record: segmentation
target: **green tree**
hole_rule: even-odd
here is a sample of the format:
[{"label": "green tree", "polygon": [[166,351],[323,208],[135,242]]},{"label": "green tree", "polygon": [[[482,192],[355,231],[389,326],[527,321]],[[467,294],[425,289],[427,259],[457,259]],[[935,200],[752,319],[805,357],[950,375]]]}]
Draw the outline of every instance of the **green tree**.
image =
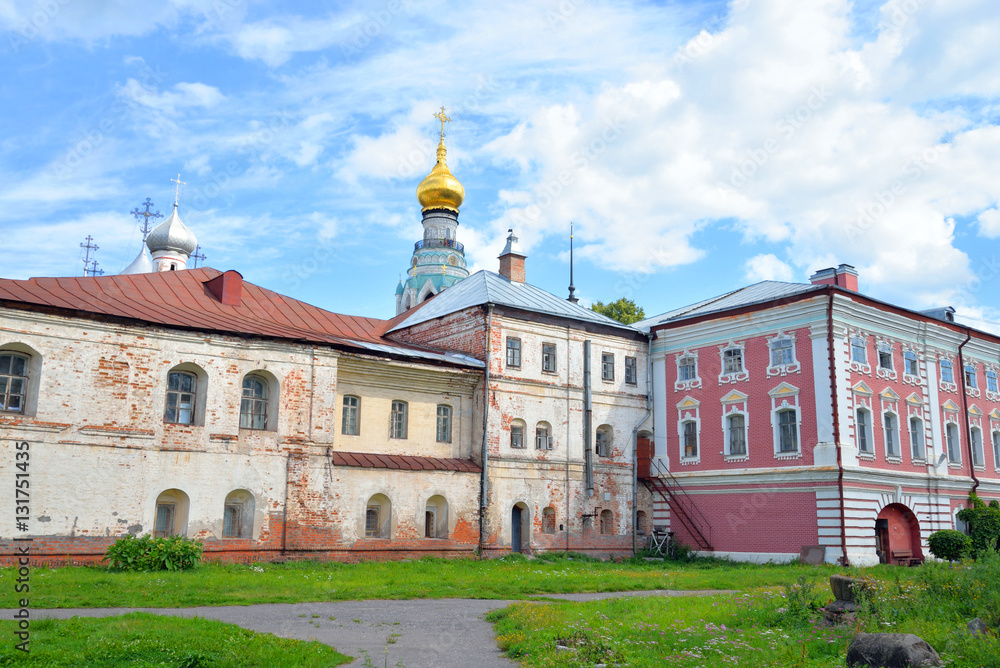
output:
[{"label": "green tree", "polygon": [[940,530],[931,534],[928,538],[928,545],[932,554],[936,557],[950,562],[959,561],[964,557],[968,555],[972,547],[972,539],[959,531],[953,530]]},{"label": "green tree", "polygon": [[970,531],[972,543],[971,555],[977,559],[987,552],[1000,548],[1000,509],[991,502],[988,506],[973,492],[968,496],[973,507],[961,509],[958,513],[958,518],[968,524]]},{"label": "green tree", "polygon": [[616,301],[605,304],[600,301],[592,304],[592,310],[605,316],[628,325],[639,321],[645,319],[644,309],[636,306],[635,302],[629,299],[622,297]]}]

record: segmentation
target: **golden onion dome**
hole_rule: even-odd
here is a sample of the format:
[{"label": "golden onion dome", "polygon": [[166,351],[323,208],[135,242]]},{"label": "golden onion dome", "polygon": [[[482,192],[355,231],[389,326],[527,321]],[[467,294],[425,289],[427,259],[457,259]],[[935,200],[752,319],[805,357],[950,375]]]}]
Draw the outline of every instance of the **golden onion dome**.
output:
[{"label": "golden onion dome", "polygon": [[464,187],[450,171],[446,163],[446,150],[443,135],[437,149],[437,162],[430,172],[421,182],[417,188],[417,198],[424,210],[435,209],[445,209],[457,212],[464,199]]}]

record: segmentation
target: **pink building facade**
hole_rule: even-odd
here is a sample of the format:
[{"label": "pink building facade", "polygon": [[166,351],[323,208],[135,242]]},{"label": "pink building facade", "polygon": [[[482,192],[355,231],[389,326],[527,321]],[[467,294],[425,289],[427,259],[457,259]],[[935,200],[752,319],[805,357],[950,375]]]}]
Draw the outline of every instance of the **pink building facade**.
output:
[{"label": "pink building facade", "polygon": [[802,547],[823,546],[826,561],[861,565],[882,562],[905,563],[930,557],[925,539],[936,530],[957,527],[956,511],[967,505],[970,490],[987,500],[1000,498],[1000,338],[954,322],[951,310],[917,313],[868,298],[857,292],[857,275],[848,264],[814,274],[811,284],[761,283],[639,323],[650,331],[655,424],[651,483],[665,491],[655,503],[653,525],[668,526],[677,540],[705,552],[750,561],[785,561],[797,558]]}]

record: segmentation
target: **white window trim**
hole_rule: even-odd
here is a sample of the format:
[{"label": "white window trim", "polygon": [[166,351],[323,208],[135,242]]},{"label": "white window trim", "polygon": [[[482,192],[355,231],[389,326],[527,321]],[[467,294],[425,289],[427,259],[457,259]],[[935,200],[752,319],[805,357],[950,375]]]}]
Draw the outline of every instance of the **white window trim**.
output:
[{"label": "white window trim", "polygon": [[[986,446],[984,438],[985,431],[982,426],[982,422],[984,415],[977,405],[973,404],[968,408],[968,425],[970,433],[970,439],[972,430],[977,430],[979,433],[980,447],[982,450],[982,465],[976,465],[974,457],[971,463],[976,470],[985,470],[986,455],[985,448]],[[974,451],[974,443],[970,442],[970,446]]]},{"label": "white window trim", "polygon": [[[725,345],[719,347],[720,361],[720,374],[717,381],[721,384],[725,384],[748,380],[749,378],[749,372],[747,369],[747,365],[745,345],[745,341],[730,341]],[[738,372],[725,373],[725,351],[739,349],[741,352],[741,360],[742,370]]]},{"label": "white window trim", "polygon": [[[887,409],[883,407],[881,423],[881,429],[884,443],[883,448],[886,461],[897,463],[902,463],[902,452],[900,434],[900,417],[898,411],[891,409]],[[885,420],[887,416],[892,416],[895,423],[895,427],[893,439],[897,454],[890,454],[889,448],[889,444],[885,437]]]},{"label": "white window trim", "polygon": [[[723,438],[724,448],[722,454],[725,462],[739,462],[748,461],[750,453],[749,430],[748,395],[734,390],[722,399],[722,410],[721,425],[723,432]],[[744,443],[746,447],[746,454],[731,454],[730,431],[728,427],[728,418],[734,415],[741,415],[744,419]]]},{"label": "white window trim", "polygon": [[956,379],[955,372],[956,374],[954,358],[946,355],[940,355],[938,361],[938,367],[939,387],[940,391],[946,391],[954,393],[957,393],[958,389],[957,380],[949,381],[945,381],[943,378],[943,367],[942,362],[947,361],[951,363],[952,374],[952,378]]},{"label": "white window trim", "polygon": [[994,469],[1000,473],[1000,452],[998,452],[999,448],[994,444],[994,434],[997,434],[1000,438],[1000,423],[991,420],[990,425],[990,443],[991,449],[994,459]]},{"label": "white window trim", "polygon": [[[771,416],[774,458],[778,460],[799,459],[803,457],[802,420],[802,412],[799,405],[800,389],[787,383],[783,382],[769,392],[771,399]],[[780,425],[778,413],[785,410],[794,410],[796,415],[797,451],[793,452],[781,452],[780,447]]]},{"label": "white window trim", "polygon": [[[871,365],[868,356],[867,342],[869,334],[861,330],[850,330],[848,334],[848,359],[850,370],[859,373],[867,375],[871,375]],[[853,354],[853,343],[855,339],[860,339],[864,342],[865,358],[864,362],[856,361]]]},{"label": "white window trim", "polygon": [[[979,441],[981,452],[981,464],[977,464],[974,457],[972,461],[973,467],[975,470],[986,471],[986,457],[984,435],[983,430],[977,425],[970,425],[970,439],[973,432],[978,432],[979,436]],[[973,440],[970,445],[974,454],[975,452],[975,443]]]},{"label": "white window trim", "polygon": [[[702,381],[700,377],[700,373],[697,350],[693,351],[686,350],[677,354],[675,358],[676,372],[676,380],[674,385],[675,391],[686,391],[702,387]],[[693,358],[695,367],[695,378],[682,381],[680,372],[681,364],[681,359]]]},{"label": "white window trim", "polygon": [[[962,469],[962,441],[961,426],[957,417],[957,413],[950,415],[946,413],[943,422],[944,433],[943,446],[946,456],[949,468]],[[952,460],[948,442],[948,425],[954,425],[956,429],[957,442],[956,449],[958,456],[957,462]]]},{"label": "white window trim", "polygon": [[[911,463],[927,464],[928,445],[930,441],[928,437],[928,427],[929,421],[925,416],[925,407],[922,399],[916,393],[912,393],[905,401],[907,412],[907,416],[906,424],[908,432],[908,445],[910,449],[910,453]],[[914,457],[912,447],[912,438],[910,424],[910,419],[916,419],[920,421],[921,425],[921,445],[923,453],[923,457]]]},{"label": "white window trim", "polygon": [[[982,396],[978,378],[978,364],[974,361],[966,361],[965,367],[962,368],[963,382],[967,395],[972,397],[979,398]],[[973,368],[973,379],[975,386],[970,385],[966,373],[966,367],[970,366]]]},{"label": "white window trim", "polygon": [[[876,337],[876,355],[880,358],[875,360],[876,377],[885,379],[896,380],[898,378],[895,366],[895,341],[882,337]],[[883,353],[888,353],[890,357],[890,368],[886,369],[881,366],[881,362],[880,355]]]},{"label": "white window trim", "polygon": [[[996,366],[991,364],[984,364],[984,377],[986,380],[986,384],[983,389],[987,400],[995,402],[1000,402],[1000,372]],[[996,374],[997,384],[998,390],[995,392],[989,390],[989,381],[988,374],[991,372]]]},{"label": "white window trim", "polygon": [[[692,465],[700,463],[703,446],[701,435],[700,402],[687,395],[682,401],[677,404],[678,415],[677,424],[678,442],[679,448],[678,453],[681,465]],[[692,422],[696,425],[695,430],[697,442],[697,453],[695,457],[684,457],[684,423]]]},{"label": "white window trim", "polygon": [[[874,460],[875,458],[875,449],[872,430],[873,413],[867,405],[857,405],[855,408],[854,422],[855,434],[855,441],[860,458]],[[866,438],[869,448],[868,450],[862,450],[858,430],[857,413],[861,411],[867,414],[867,423],[864,428]]]},{"label": "white window trim", "polygon": [[[902,349],[903,375],[902,379],[905,384],[918,386],[922,384],[923,378],[921,367],[924,361],[923,356],[915,346],[904,344]],[[917,375],[907,373],[906,355],[909,351],[916,356],[916,367]]]},{"label": "white window trim", "polygon": [[[774,336],[766,339],[768,351],[768,366],[766,372],[768,378],[779,376],[783,377],[789,374],[801,372],[801,363],[797,360],[795,332],[786,333],[780,331]],[[785,364],[772,365],[772,352],[771,347],[773,342],[787,339],[791,341],[792,362]]]}]

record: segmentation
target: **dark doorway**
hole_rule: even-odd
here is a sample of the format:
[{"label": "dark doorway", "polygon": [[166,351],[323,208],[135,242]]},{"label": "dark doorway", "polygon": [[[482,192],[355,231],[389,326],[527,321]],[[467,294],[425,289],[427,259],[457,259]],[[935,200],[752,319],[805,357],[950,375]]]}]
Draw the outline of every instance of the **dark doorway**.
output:
[{"label": "dark doorway", "polygon": [[512,552],[516,552],[520,553],[522,551],[521,544],[522,511],[519,506],[513,506],[511,514],[511,542]]}]

